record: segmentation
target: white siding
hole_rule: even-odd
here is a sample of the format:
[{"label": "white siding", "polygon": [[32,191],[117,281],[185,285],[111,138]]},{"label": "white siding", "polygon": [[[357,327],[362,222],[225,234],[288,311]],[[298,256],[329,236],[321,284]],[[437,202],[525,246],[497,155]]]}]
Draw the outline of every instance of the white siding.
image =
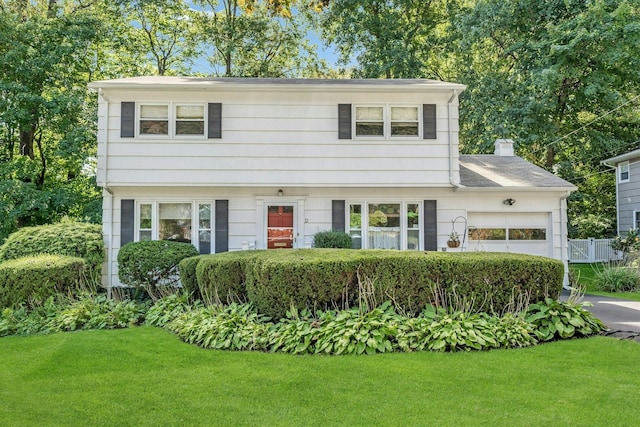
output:
[{"label": "white siding", "polygon": [[[389,186],[399,187],[424,186],[447,186],[449,182],[449,122],[452,126],[451,141],[457,154],[458,113],[455,105],[451,122],[447,116],[449,109],[447,105],[451,92],[431,93],[384,89],[379,92],[277,92],[277,88],[271,91],[247,92],[121,91],[105,90],[105,97],[100,97],[99,128],[99,164],[98,181],[109,186],[127,185],[262,186],[282,185]],[[222,139],[208,139],[201,137],[178,138],[146,135],[129,138],[120,138],[120,104],[124,101],[147,102],[222,102]],[[339,103],[409,105],[437,104],[437,139],[401,138],[380,139],[368,138],[338,139],[338,107]]]},{"label": "white siding", "polygon": [[[266,188],[246,187],[233,188],[211,187],[124,187],[114,188],[113,206],[109,202],[109,197],[105,197],[103,214],[105,243],[113,233],[111,257],[112,284],[117,286],[117,255],[120,245],[120,203],[122,199],[132,199],[138,201],[211,200],[224,199],[229,200],[229,250],[240,250],[247,247],[264,248],[265,229],[264,210],[267,205],[292,204],[296,207],[297,247],[310,247],[314,233],[330,229],[332,224],[332,200],[383,202],[437,200],[438,234],[438,249],[450,251],[495,250],[540,254],[540,242],[517,242],[517,248],[479,248],[467,238],[465,244],[457,249],[446,248],[447,238],[452,228],[452,221],[456,219],[456,232],[464,234],[464,222],[459,217],[473,221],[473,213],[482,212],[482,217],[504,222],[506,217],[511,218],[511,223],[524,227],[528,226],[537,227],[546,221],[547,227],[547,241],[542,244],[546,249],[548,256],[562,260],[566,251],[561,244],[567,239],[563,232],[559,198],[565,193],[541,193],[533,192],[505,194],[501,191],[489,191],[455,190],[442,188],[339,188],[320,187],[312,188],[283,186]],[[506,206],[501,202],[508,197],[516,198],[516,205]],[[107,268],[105,264],[104,284],[108,287]],[[109,221],[113,207],[113,226]],[[278,196],[278,189],[283,189],[283,196]]]}]

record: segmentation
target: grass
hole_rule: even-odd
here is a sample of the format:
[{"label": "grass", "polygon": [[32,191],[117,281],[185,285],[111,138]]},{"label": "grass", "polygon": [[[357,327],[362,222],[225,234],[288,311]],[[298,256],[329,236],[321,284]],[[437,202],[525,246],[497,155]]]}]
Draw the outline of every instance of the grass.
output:
[{"label": "grass", "polygon": [[149,327],[112,331],[90,331],[27,337],[8,337],[0,339],[0,416],[3,426],[37,426],[97,425],[120,426],[263,425],[275,426],[388,425],[474,425],[507,426],[544,425],[583,426],[638,425],[640,421],[640,378],[635,361],[640,360],[640,344],[600,337],[551,343],[526,349],[452,354],[424,353],[331,357],[203,350],[183,343],[165,330]]},{"label": "grass", "polygon": [[586,286],[586,293],[597,295],[607,296],[617,298],[630,299],[628,300],[640,301],[640,292],[619,292],[621,293],[604,292],[596,289],[594,284],[596,273],[604,268],[603,264],[599,263],[592,264],[570,264],[569,267],[574,274],[579,274],[579,283]]}]

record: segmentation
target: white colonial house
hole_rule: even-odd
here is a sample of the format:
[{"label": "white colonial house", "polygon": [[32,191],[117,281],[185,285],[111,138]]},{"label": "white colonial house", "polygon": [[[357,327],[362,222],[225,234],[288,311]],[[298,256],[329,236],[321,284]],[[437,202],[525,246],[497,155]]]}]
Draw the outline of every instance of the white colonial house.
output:
[{"label": "white colonial house", "polygon": [[[331,229],[342,230],[354,236],[354,247],[430,251],[503,251],[542,255],[566,261],[566,197],[576,187],[514,155],[512,140],[497,140],[494,155],[460,155],[458,148],[458,99],[464,85],[426,80],[362,80],[136,77],[90,83],[98,93],[98,183],[104,190],[103,220],[107,259],[104,270],[104,287],[118,286],[117,252],[127,242],[154,239],[169,239],[190,242],[203,254],[252,249],[312,247],[314,233]],[[463,242],[459,248],[448,248],[447,239],[454,230]]]}]

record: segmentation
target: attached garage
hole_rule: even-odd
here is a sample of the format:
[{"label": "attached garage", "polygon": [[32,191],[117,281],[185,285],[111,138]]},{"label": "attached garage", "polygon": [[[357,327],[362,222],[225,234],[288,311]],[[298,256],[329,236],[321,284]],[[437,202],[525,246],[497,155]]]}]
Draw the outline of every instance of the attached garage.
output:
[{"label": "attached garage", "polygon": [[553,257],[553,248],[551,234],[551,212],[529,213],[468,212],[468,242],[467,249],[473,251],[493,251],[519,253],[525,253]]}]

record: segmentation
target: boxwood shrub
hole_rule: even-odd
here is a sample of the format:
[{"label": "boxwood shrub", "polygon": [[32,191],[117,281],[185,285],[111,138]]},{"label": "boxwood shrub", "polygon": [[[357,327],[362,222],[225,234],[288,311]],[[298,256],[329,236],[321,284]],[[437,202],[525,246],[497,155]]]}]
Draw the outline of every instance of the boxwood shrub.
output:
[{"label": "boxwood shrub", "polygon": [[313,246],[316,248],[334,248],[351,249],[353,246],[353,241],[352,237],[348,234],[340,231],[328,230],[330,231],[323,231],[319,232],[314,235]]},{"label": "boxwood shrub", "polygon": [[224,302],[227,295],[245,296],[261,313],[276,318],[281,318],[292,305],[300,309],[320,310],[353,306],[363,302],[372,307],[390,299],[398,311],[410,315],[420,312],[426,304],[455,304],[457,309],[501,313],[513,307],[519,296],[528,294],[531,302],[543,301],[546,296],[557,298],[561,290],[564,268],[562,262],[547,258],[528,255],[501,253],[453,253],[363,250],[304,249],[284,251],[248,251],[206,256],[201,259],[196,268],[199,289],[203,294],[216,295]]},{"label": "boxwood shrub", "polygon": [[181,286],[178,269],[178,265],[181,260],[198,255],[198,250],[189,243],[159,240],[161,241],[151,241],[131,242],[120,248],[118,255],[119,279],[123,284],[144,289],[153,300],[165,288],[173,288]]},{"label": "boxwood shrub", "polygon": [[24,303],[32,307],[42,304],[48,297],[66,293],[77,294],[85,276],[86,263],[82,258],[59,255],[38,255],[31,257],[25,257],[14,259],[0,263],[0,307],[14,307]]},{"label": "boxwood shrub", "polygon": [[0,248],[0,259],[1,261],[42,254],[61,255],[84,258],[94,278],[98,279],[104,257],[104,249],[101,225],[67,221],[56,224],[29,227],[25,227],[11,234]]}]

